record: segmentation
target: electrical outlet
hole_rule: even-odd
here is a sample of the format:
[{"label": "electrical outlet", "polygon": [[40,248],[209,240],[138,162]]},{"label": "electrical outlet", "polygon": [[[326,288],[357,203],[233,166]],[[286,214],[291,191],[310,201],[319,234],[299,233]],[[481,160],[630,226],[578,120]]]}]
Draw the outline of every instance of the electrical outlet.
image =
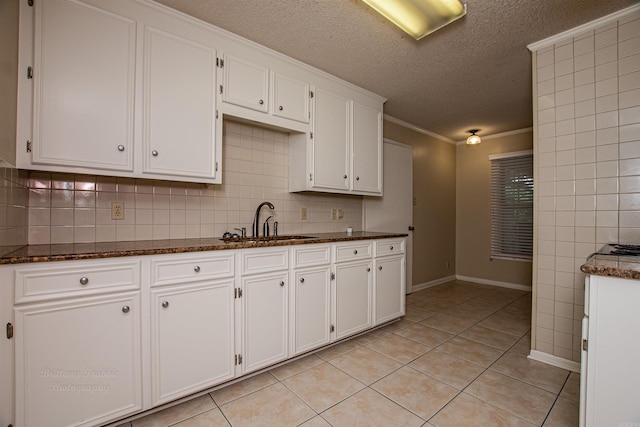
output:
[{"label": "electrical outlet", "polygon": [[112,220],[123,220],[124,218],[124,202],[112,202],[111,207],[111,216]]},{"label": "electrical outlet", "polygon": [[339,220],[344,218],[344,214],[342,209],[337,209],[337,219]]},{"label": "electrical outlet", "polygon": [[300,210],[300,219],[303,220],[307,220],[307,208],[305,207],[301,207]]},{"label": "electrical outlet", "polygon": [[331,209],[331,220],[337,220],[337,209]]}]

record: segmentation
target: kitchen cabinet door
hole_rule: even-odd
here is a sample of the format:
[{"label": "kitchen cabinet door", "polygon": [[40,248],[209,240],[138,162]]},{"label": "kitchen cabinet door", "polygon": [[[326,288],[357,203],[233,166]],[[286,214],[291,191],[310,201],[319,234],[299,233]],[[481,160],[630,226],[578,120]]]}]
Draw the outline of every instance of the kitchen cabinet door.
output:
[{"label": "kitchen cabinet door", "polygon": [[152,329],[151,335],[152,357],[152,396],[153,406],[161,404],[220,383],[234,377],[234,320],[233,299],[234,279],[220,280],[196,284],[152,289],[151,303]]},{"label": "kitchen cabinet door", "polygon": [[222,94],[222,101],[261,112],[267,113],[268,109],[269,69],[260,65],[252,63],[244,59],[228,54],[224,54],[224,80],[221,88]]},{"label": "kitchen cabinet door", "polygon": [[144,32],[144,107],[142,156],[143,160],[143,173],[177,178],[182,177],[201,178],[220,182],[218,172],[221,138],[221,125],[216,116],[216,50],[211,44],[211,36],[207,33],[190,32],[187,24],[176,20],[170,32],[147,25]]},{"label": "kitchen cabinet door", "polygon": [[382,195],[382,167],[383,163],[382,148],[382,111],[354,102],[352,104],[352,166],[351,181],[353,191],[361,194],[368,193]]},{"label": "kitchen cabinet door", "polygon": [[140,311],[139,291],[105,296],[80,298],[48,303],[29,304],[15,308],[16,394],[16,425],[27,427],[52,426],[89,426],[100,425],[126,415],[142,410]]},{"label": "kitchen cabinet door", "polygon": [[242,349],[242,373],[247,373],[284,360],[288,357],[288,285],[287,271],[275,273],[242,278],[243,290],[241,299],[243,308],[242,331],[243,344]]},{"label": "kitchen cabinet door", "polygon": [[372,263],[370,258],[366,260],[352,263],[339,264],[335,265],[335,291],[334,316],[336,339],[340,339],[372,327],[372,275],[371,271]]},{"label": "kitchen cabinet door", "polygon": [[315,101],[312,146],[313,144],[311,186],[315,188],[339,190],[345,191],[349,189],[348,173],[349,165],[349,98],[320,89],[316,89],[314,97]]},{"label": "kitchen cabinet door", "polygon": [[309,109],[309,97],[310,91],[308,83],[303,82],[282,74],[273,72],[273,98],[272,115],[305,123],[309,123],[310,118]]},{"label": "kitchen cabinet door", "polygon": [[292,289],[292,328],[293,342],[292,355],[299,354],[329,343],[330,335],[330,266],[324,266],[296,271],[293,276]]},{"label": "kitchen cabinet door", "polygon": [[405,260],[404,256],[397,257],[384,257],[375,260],[375,315],[374,326],[395,319],[404,315],[405,309]]},{"label": "kitchen cabinet door", "polygon": [[104,3],[105,8],[86,4],[81,1],[48,0],[35,2],[35,47],[33,69],[34,93],[34,106],[33,137],[30,162],[36,165],[52,165],[70,167],[84,167],[100,170],[133,171],[134,101],[136,66],[136,22],[126,17],[127,4],[118,2]]}]

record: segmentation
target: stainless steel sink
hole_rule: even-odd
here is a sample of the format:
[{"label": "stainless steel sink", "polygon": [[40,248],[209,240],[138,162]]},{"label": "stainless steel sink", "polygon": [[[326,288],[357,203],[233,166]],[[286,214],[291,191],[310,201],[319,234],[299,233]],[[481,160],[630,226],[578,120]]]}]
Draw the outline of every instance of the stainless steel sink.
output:
[{"label": "stainless steel sink", "polygon": [[239,244],[248,243],[256,243],[286,241],[292,241],[310,239],[316,238],[312,236],[296,235],[279,235],[277,236],[266,236],[254,237],[236,237],[226,238],[220,239],[227,243],[235,243]]}]

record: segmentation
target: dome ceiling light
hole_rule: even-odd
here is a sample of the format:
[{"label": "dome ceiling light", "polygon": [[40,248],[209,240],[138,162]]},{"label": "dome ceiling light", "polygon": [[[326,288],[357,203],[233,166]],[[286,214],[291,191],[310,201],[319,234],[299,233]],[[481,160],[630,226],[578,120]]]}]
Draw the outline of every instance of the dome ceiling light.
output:
[{"label": "dome ceiling light", "polygon": [[481,137],[475,134],[480,130],[478,129],[473,129],[468,131],[468,132],[472,134],[467,138],[466,143],[466,144],[471,145],[475,145],[481,143]]}]

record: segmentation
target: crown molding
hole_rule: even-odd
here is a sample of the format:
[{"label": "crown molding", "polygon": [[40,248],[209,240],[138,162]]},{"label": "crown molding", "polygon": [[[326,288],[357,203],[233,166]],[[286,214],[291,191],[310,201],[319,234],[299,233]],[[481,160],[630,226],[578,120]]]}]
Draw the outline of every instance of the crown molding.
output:
[{"label": "crown molding", "polygon": [[387,114],[384,114],[384,120],[391,122],[409,129],[422,134],[430,136],[437,139],[451,144],[456,144],[453,140],[440,135],[422,128],[418,126],[402,120],[396,118]]},{"label": "crown molding", "polygon": [[[533,127],[527,127],[529,128],[524,128],[516,130],[510,131],[489,135],[484,136],[480,136],[482,141],[484,141],[513,135],[531,132],[533,131]],[[458,141],[454,144],[459,145],[466,145],[466,139],[464,140]]]}]

